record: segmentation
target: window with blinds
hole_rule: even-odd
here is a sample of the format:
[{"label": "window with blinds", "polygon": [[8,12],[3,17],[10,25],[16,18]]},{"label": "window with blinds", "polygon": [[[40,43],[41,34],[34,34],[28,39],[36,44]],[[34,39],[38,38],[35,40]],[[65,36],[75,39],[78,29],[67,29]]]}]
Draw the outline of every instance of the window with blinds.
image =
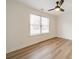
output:
[{"label": "window with blinds", "polygon": [[38,35],[44,33],[48,33],[49,31],[49,19],[45,17],[40,16],[32,14],[30,16],[30,34],[33,35]]}]

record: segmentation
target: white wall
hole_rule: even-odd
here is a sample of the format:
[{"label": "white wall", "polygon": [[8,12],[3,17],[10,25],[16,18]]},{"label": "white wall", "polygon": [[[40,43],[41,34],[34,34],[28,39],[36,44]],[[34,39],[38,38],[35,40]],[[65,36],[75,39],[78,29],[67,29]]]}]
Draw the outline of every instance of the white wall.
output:
[{"label": "white wall", "polygon": [[57,18],[56,23],[57,21],[56,25],[57,29],[56,27],[57,31],[56,30],[57,34],[57,38],[58,37],[69,39],[72,39],[72,0],[65,0],[65,1],[62,6],[62,7],[65,11],[61,13],[61,14],[57,16]]},{"label": "white wall", "polygon": [[[7,4],[6,10],[7,14],[6,15],[7,19],[6,22],[7,20],[6,29],[7,35],[6,33],[7,37],[6,35],[7,39],[7,53],[8,53],[15,50],[28,46],[36,43],[41,41],[46,40],[46,39],[55,37],[55,31],[56,33],[55,28],[56,27],[55,24],[56,24],[55,21],[55,17],[53,14],[52,16],[48,14],[41,12],[32,8],[26,6],[18,2],[16,2],[13,0],[6,0]],[[49,18],[50,20],[50,33],[46,34],[44,34],[36,36],[30,36],[29,33],[29,22],[30,18],[29,18],[31,13],[44,16]]]},{"label": "white wall", "polygon": [[59,16],[58,17],[58,18],[56,22],[57,22],[56,25],[57,23],[56,28],[57,26],[56,30],[57,28],[56,34],[57,32],[57,37],[65,38],[68,39],[72,39],[72,13],[70,11],[69,13],[63,14]]}]

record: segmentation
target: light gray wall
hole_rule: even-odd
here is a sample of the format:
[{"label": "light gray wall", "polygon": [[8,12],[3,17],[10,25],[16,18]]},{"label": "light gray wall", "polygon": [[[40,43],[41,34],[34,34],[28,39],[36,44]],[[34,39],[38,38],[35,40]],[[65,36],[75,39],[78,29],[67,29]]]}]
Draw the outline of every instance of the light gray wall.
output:
[{"label": "light gray wall", "polygon": [[[55,24],[56,24],[55,20],[55,16],[54,15],[50,15],[39,11],[35,9],[28,7],[18,2],[16,2],[13,0],[6,0],[7,4],[6,11],[7,9],[6,13],[7,11],[6,17],[7,15],[7,21],[6,19],[7,23],[6,25],[7,29],[6,28],[7,35],[6,33],[7,37],[7,53],[21,48],[34,44],[41,41],[46,40],[46,39],[55,37],[55,31],[56,33],[55,28],[56,27]],[[44,34],[36,36],[30,36],[29,29],[29,22],[30,18],[29,18],[31,13],[44,16],[49,18],[50,20],[49,19],[50,23],[50,33],[46,34]]]},{"label": "light gray wall", "polygon": [[72,0],[65,0],[65,1],[62,6],[61,8],[62,8],[66,11],[62,12],[63,13],[58,16],[56,21],[57,23],[55,24],[57,24],[56,28],[57,26],[57,30],[56,33],[57,31],[57,36],[60,37],[68,39],[72,39]]},{"label": "light gray wall", "polygon": [[57,26],[56,30],[57,28],[56,34],[57,32],[57,37],[65,38],[68,39],[72,39],[72,13],[70,11],[69,13],[63,14],[59,16],[58,17],[57,21],[56,22],[56,28]]}]

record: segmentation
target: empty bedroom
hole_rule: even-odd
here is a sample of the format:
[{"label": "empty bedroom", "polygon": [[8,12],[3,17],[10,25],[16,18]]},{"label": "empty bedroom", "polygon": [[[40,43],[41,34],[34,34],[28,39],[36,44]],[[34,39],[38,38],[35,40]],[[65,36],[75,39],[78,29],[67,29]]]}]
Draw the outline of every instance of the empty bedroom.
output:
[{"label": "empty bedroom", "polygon": [[6,59],[72,59],[72,0],[6,0]]}]

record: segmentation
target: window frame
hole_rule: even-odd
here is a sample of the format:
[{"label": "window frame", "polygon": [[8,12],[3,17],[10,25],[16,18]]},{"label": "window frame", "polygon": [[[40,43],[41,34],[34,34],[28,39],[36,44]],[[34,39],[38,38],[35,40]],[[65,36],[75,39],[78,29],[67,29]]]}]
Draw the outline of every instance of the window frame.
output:
[{"label": "window frame", "polygon": [[[40,33],[38,34],[31,34],[31,27],[30,30],[30,35],[33,36],[44,34],[46,34],[50,32],[49,28],[50,30],[49,23],[50,25],[49,18],[47,17],[34,14],[30,14],[30,16],[33,15],[39,16],[40,18]],[[42,23],[42,17],[49,19],[48,20],[48,32],[44,33],[42,31],[42,26],[43,28]],[[33,24],[30,24],[30,28],[32,25]],[[30,20],[31,22],[31,17]]]}]

